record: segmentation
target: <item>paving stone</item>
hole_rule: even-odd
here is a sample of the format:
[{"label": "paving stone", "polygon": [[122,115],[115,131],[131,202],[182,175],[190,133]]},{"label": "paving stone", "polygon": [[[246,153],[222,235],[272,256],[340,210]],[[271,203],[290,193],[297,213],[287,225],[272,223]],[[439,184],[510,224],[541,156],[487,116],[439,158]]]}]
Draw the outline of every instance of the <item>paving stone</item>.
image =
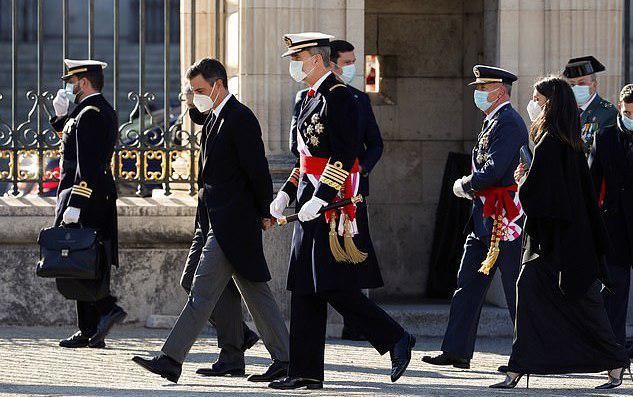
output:
[{"label": "paving stone", "polygon": [[[217,339],[205,334],[194,346],[183,369],[183,374],[178,385],[170,384],[159,377],[143,370],[130,360],[133,355],[149,355],[158,352],[168,331],[129,326],[114,328],[106,349],[64,349],[57,347],[57,340],[75,331],[70,327],[0,327],[0,396],[149,396],[156,397],[179,396],[270,396],[278,395],[345,396],[483,396],[518,395],[551,396],[582,396],[607,395],[595,393],[592,387],[603,382],[606,377],[602,374],[533,377],[530,381],[530,389],[525,391],[525,381],[521,381],[518,390],[506,392],[487,389],[489,385],[502,379],[495,371],[496,367],[505,362],[510,351],[511,338],[480,338],[470,371],[429,366],[420,361],[423,354],[435,353],[441,342],[438,338],[419,338],[411,365],[403,377],[395,384],[391,383],[388,376],[390,364],[388,355],[380,356],[366,343],[329,340],[326,350],[326,381],[324,390],[311,392],[304,391],[286,392],[273,391],[260,384],[250,383],[244,378],[205,378],[194,374],[197,367],[206,366],[217,358]],[[269,355],[260,341],[256,346],[247,352],[247,374],[263,372],[269,362]],[[627,378],[623,386],[608,393],[608,395],[633,395],[633,383]]]}]

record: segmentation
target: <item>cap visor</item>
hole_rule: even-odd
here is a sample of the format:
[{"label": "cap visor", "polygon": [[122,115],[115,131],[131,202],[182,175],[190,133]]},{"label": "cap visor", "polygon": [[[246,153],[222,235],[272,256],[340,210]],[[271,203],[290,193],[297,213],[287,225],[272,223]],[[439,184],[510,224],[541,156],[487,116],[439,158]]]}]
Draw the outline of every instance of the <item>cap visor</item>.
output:
[{"label": "cap visor", "polygon": [[291,49],[293,50],[288,50],[281,55],[282,59],[284,57],[290,56],[294,54],[298,53],[302,51],[302,49]]}]

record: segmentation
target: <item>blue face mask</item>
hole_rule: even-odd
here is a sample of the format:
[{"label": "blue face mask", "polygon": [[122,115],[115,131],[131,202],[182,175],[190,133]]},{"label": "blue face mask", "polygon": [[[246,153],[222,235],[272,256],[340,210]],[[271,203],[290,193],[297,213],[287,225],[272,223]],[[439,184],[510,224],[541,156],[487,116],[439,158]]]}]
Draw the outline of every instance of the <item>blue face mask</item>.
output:
[{"label": "blue face mask", "polygon": [[589,86],[576,85],[572,87],[573,92],[577,102],[578,106],[582,106],[586,104],[589,100],[591,95]]},{"label": "blue face mask", "polygon": [[621,120],[623,125],[627,130],[632,131],[633,131],[633,119],[629,118],[623,114],[620,114]]},{"label": "blue face mask", "polygon": [[474,93],[474,102],[477,107],[482,111],[484,112],[486,111],[492,106],[493,102],[489,102],[488,99],[488,95],[492,92],[497,91],[495,90],[489,92],[487,91],[475,90]]},{"label": "blue face mask", "polygon": [[349,64],[351,65],[346,65],[341,68],[342,69],[341,78],[346,84],[350,84],[354,79],[356,74],[356,69],[355,64]]}]

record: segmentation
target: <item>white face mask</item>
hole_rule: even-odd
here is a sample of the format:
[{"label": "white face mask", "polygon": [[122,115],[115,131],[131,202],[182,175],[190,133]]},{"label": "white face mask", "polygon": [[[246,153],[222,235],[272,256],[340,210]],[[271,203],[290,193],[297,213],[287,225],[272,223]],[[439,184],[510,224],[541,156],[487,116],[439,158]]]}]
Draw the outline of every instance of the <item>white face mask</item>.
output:
[{"label": "white face mask", "polygon": [[71,102],[76,103],[77,98],[77,94],[74,93],[74,84],[70,83],[66,83],[65,88],[66,95],[67,99]]},{"label": "white face mask", "polygon": [[303,61],[290,60],[289,69],[289,73],[292,78],[297,82],[301,82],[310,75],[316,66],[314,67],[307,73],[303,71]]},{"label": "white face mask", "polygon": [[533,123],[537,118],[541,114],[542,110],[540,106],[536,101],[532,100],[531,99],[527,106],[527,111],[530,119]]},{"label": "white face mask", "polygon": [[[193,103],[197,110],[204,114],[214,107],[215,100],[209,96],[201,94],[195,93],[193,99]],[[212,94],[215,86],[215,82],[212,88],[211,93]],[[218,94],[215,99],[217,99]]]},{"label": "white face mask", "polygon": [[342,72],[340,77],[346,84],[350,84],[354,79],[356,74],[356,68],[355,64],[349,64],[351,65],[346,65],[341,68]]}]

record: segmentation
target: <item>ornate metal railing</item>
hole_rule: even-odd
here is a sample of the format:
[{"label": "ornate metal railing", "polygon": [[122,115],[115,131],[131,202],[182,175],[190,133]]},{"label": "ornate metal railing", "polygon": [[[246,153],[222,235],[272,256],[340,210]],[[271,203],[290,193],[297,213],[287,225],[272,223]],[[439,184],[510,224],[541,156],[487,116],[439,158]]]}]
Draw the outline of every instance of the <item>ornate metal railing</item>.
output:
[{"label": "ornate metal railing", "polygon": [[[152,5],[162,4],[164,21],[163,34],[163,76],[162,109],[152,111],[151,106],[156,100],[155,95],[147,90],[146,65],[146,30],[147,0],[138,0],[138,88],[127,95],[133,108],[126,120],[120,125],[118,142],[112,164],[113,174],[119,185],[134,185],[139,193],[145,194],[155,188],[163,189],[166,195],[170,195],[175,187],[186,190],[191,194],[195,193],[196,158],[200,146],[199,135],[184,128],[185,107],[181,106],[183,98],[178,94],[178,101],[170,103],[170,95],[180,92],[180,87],[173,87],[170,82],[171,40],[173,35],[170,28],[174,5],[178,6],[179,0],[152,1]],[[18,110],[18,61],[21,43],[18,25],[18,0],[11,0],[11,102],[10,121],[0,119],[0,184],[4,184],[7,194],[18,195],[33,191],[39,194],[48,194],[58,180],[59,168],[55,166],[59,159],[60,138],[47,122],[52,114],[52,101],[55,92],[43,90],[43,49],[45,45],[43,26],[44,0],[37,0],[36,76],[36,88],[25,93],[30,109],[24,120],[19,120]],[[120,106],[117,100],[121,67],[119,56],[120,48],[118,39],[120,19],[119,0],[111,0],[113,16],[113,61],[107,72],[113,74],[112,85],[113,105],[118,111]],[[62,28],[62,58],[67,58],[69,37],[69,0],[61,0]],[[94,58],[94,27],[95,19],[94,0],[88,0],[87,21],[88,58]],[[0,94],[0,109],[9,102]],[[191,18],[191,24],[195,24],[195,18]],[[195,31],[195,26],[191,26],[191,32]],[[190,6],[195,7],[193,0]]]}]

